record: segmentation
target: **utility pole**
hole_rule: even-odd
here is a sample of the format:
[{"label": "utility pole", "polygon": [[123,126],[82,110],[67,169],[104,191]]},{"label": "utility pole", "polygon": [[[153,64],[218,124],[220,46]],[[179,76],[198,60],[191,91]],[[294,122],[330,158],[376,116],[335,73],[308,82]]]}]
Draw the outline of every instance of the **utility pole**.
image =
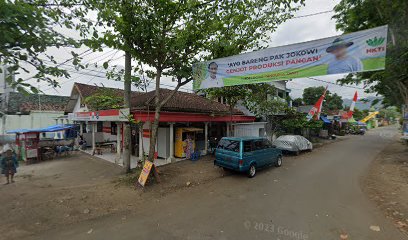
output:
[{"label": "utility pole", "polygon": [[[131,55],[129,50],[125,50],[125,65],[124,86],[124,107],[130,109],[131,107]],[[130,165],[131,153],[130,149],[131,141],[131,133],[130,124],[129,122],[125,122],[123,131],[124,135],[124,143],[123,158],[124,172],[129,174],[130,170]]]}]

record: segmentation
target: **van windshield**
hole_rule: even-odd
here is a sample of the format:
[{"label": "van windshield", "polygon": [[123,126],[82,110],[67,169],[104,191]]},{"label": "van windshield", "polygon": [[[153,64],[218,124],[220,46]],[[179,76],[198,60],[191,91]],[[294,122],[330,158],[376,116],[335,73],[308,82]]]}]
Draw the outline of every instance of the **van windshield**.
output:
[{"label": "van windshield", "polygon": [[240,142],[235,140],[221,139],[219,143],[217,148],[226,150],[230,151],[239,152],[240,148]]}]

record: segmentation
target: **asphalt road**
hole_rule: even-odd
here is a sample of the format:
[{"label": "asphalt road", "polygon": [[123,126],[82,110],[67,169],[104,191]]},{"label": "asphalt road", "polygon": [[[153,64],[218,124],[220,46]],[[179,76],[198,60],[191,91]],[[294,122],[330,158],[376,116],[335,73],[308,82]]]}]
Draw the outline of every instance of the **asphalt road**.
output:
[{"label": "asphalt road", "polygon": [[[310,153],[305,153],[298,157],[289,157],[284,160],[283,167],[266,169],[259,172],[255,178],[249,179],[244,176],[235,174],[203,185],[173,193],[159,200],[153,198],[151,204],[145,205],[144,209],[134,215],[121,214],[70,226],[66,226],[47,232],[42,236],[36,236],[37,239],[96,239],[100,240],[109,239],[256,239],[281,240],[315,239],[319,240],[340,239],[340,233],[348,233],[349,239],[368,240],[396,240],[407,239],[405,235],[399,232],[361,190],[360,181],[368,169],[370,163],[383,148],[389,143],[397,130],[394,126],[369,131],[365,136],[352,136],[348,139],[325,146]],[[380,231],[373,231],[369,226],[379,226]]]}]

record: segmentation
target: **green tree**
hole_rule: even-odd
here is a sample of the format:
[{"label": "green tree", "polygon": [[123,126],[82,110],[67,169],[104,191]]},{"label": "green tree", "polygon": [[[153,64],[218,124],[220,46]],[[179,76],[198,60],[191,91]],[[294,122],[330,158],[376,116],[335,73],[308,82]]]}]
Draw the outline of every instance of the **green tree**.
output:
[{"label": "green tree", "polygon": [[361,120],[365,117],[367,116],[364,111],[359,110],[358,108],[354,108],[353,117],[356,120]]},{"label": "green tree", "polygon": [[123,96],[122,96],[115,91],[115,90],[107,88],[104,88],[99,90],[94,94],[85,98],[85,102],[90,109],[94,111],[100,110],[115,109],[123,108]]},{"label": "green tree", "polygon": [[273,136],[279,128],[279,123],[280,119],[277,115],[284,115],[288,110],[288,103],[283,99],[278,98],[276,92],[276,88],[272,85],[265,83],[259,84],[247,85],[249,90],[248,93],[245,97],[244,104],[246,108],[256,116],[265,119],[267,123],[266,131],[269,136]]},{"label": "green tree", "polygon": [[303,99],[301,98],[297,98],[292,101],[292,105],[295,107],[303,106],[304,104]]},{"label": "green tree", "polygon": [[[207,92],[207,97],[211,99],[216,99],[220,97],[224,98],[226,102],[225,103],[229,106],[230,118],[231,120],[233,113],[234,109],[239,101],[245,99],[246,96],[251,93],[246,86],[231,86],[227,87],[221,88],[216,88],[204,91]],[[231,123],[229,126],[230,128],[230,133],[232,129],[232,127]]]},{"label": "green tree", "polygon": [[323,126],[323,122],[319,120],[314,120],[308,121],[306,118],[305,114],[297,112],[292,110],[288,110],[286,113],[285,119],[283,119],[280,123],[280,124],[286,133],[294,134],[299,130],[306,128],[313,129],[318,129],[322,127]]},{"label": "green tree", "polygon": [[402,104],[408,104],[408,67],[408,31],[408,1],[404,0],[343,0],[334,8],[335,12],[336,28],[348,33],[388,24],[390,40],[387,46],[386,69],[382,71],[360,73],[356,74],[350,74],[345,78],[339,81],[344,84],[350,84],[358,82],[363,82],[367,85],[366,92],[375,92],[384,96],[383,104],[400,106]]},{"label": "green tree", "polygon": [[379,112],[380,112],[378,116],[381,118],[388,120],[394,120],[402,115],[398,112],[398,111],[396,107],[392,106],[385,108],[379,110]]},{"label": "green tree", "polygon": [[[149,160],[153,160],[157,136],[157,132],[161,108],[174,94],[179,88],[192,80],[192,63],[209,56],[208,52],[217,57],[214,53],[218,52],[211,48],[213,42],[220,42],[225,47],[216,49],[228,56],[232,54],[226,50],[234,42],[233,48],[237,45],[232,38],[228,42],[226,34],[234,32],[233,36],[242,35],[247,37],[241,39],[239,53],[243,50],[258,44],[259,40],[265,39],[271,29],[276,29],[277,23],[282,22],[281,18],[286,19],[291,16],[292,3],[304,2],[300,0],[278,0],[272,4],[266,0],[253,0],[241,1],[221,0],[217,1],[193,0],[178,1],[164,0],[128,0],[118,1],[108,0],[98,1],[91,1],[91,9],[98,11],[98,20],[106,25],[101,37],[97,36],[93,39],[97,46],[102,41],[107,41],[111,47],[122,49],[124,47],[131,57],[149,67],[148,75],[155,79],[156,88],[155,103],[155,116],[151,128],[151,132],[149,155]],[[160,98],[160,84],[163,76],[172,76],[177,83],[177,88],[166,98]]]},{"label": "green tree", "polygon": [[[302,97],[303,97],[303,101],[305,104],[306,105],[314,105],[318,100],[323,93],[325,89],[325,87],[321,86],[317,87],[309,87],[304,89]],[[328,94],[327,92],[326,94]]]},{"label": "green tree", "polygon": [[328,91],[326,98],[326,100],[323,105],[324,110],[328,109],[329,110],[339,110],[343,109],[343,101],[341,96],[337,95],[337,93],[332,94],[329,92]]},{"label": "green tree", "polygon": [[[292,17],[292,13],[298,10],[300,5],[305,4],[303,0],[293,0],[276,1],[272,4],[268,1],[263,0],[253,1],[242,1],[235,0],[231,1],[223,1],[220,5],[223,10],[219,12],[215,18],[218,23],[217,30],[214,37],[207,42],[206,49],[210,54],[204,57],[205,60],[226,57],[239,54],[246,51],[253,50],[257,50],[268,47],[270,33],[274,32],[279,25]],[[241,86],[227,87],[217,89],[215,88],[205,90],[206,94],[220,96],[233,96],[234,100],[230,106],[234,107],[238,100],[245,100],[248,88],[252,88],[242,84]]]},{"label": "green tree", "polygon": [[[343,101],[341,97],[335,93],[333,94],[328,90],[327,89],[325,99],[322,106],[322,110],[323,112],[329,110],[338,110],[343,109]],[[316,103],[323,93],[325,89],[325,87],[321,86],[317,87],[309,87],[304,89],[303,96],[303,100],[306,105],[313,105]]]},{"label": "green tree", "polygon": [[[45,81],[55,87],[59,85],[58,79],[61,77],[69,78],[70,76],[68,72],[60,67],[54,57],[45,52],[52,47],[55,48],[68,47],[77,48],[81,44],[73,38],[65,36],[57,29],[76,29],[83,33],[88,31],[88,28],[79,28],[79,25],[72,19],[76,18],[83,23],[88,22],[85,17],[85,11],[79,0],[55,0],[51,2],[44,0],[0,0],[0,13],[1,19],[0,30],[1,34],[0,41],[0,65],[8,66],[6,71],[16,74],[23,73],[33,74],[29,79],[34,79],[38,81]],[[5,80],[20,92],[26,92],[29,87],[33,93],[39,91],[28,83],[26,79],[19,78],[15,79],[10,77]],[[80,62],[81,56],[72,51],[72,57],[70,60],[76,67],[81,67]]]}]

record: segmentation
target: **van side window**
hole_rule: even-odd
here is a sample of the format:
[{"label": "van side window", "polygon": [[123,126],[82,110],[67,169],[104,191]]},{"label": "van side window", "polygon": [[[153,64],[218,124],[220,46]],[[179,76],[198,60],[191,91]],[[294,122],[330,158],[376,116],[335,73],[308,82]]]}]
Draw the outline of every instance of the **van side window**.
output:
[{"label": "van side window", "polygon": [[264,149],[263,142],[262,140],[256,140],[255,142],[254,140],[255,150],[260,150]]},{"label": "van side window", "polygon": [[239,152],[240,148],[240,142],[238,141],[225,139],[221,139],[217,147],[218,148],[230,151]]},{"label": "van side window", "polygon": [[272,146],[271,142],[269,140],[265,139],[263,139],[262,145],[263,143],[263,148],[267,149],[265,148],[271,148]]},{"label": "van side window", "polygon": [[249,152],[253,151],[253,146],[252,141],[243,141],[243,152]]}]

